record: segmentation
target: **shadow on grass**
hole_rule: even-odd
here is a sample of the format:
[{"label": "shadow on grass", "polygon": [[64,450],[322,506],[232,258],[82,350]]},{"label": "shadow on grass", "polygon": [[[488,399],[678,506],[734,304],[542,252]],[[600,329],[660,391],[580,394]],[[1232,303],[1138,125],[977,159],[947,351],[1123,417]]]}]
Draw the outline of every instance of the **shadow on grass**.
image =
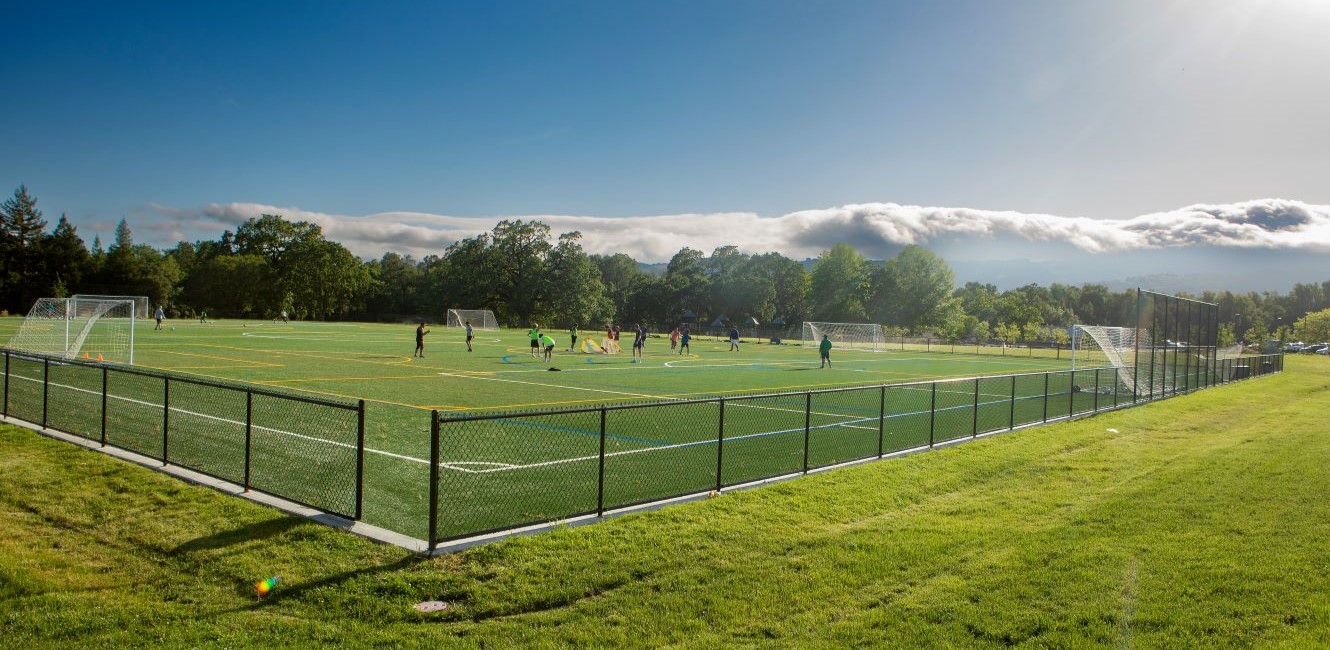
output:
[{"label": "shadow on grass", "polygon": [[[255,610],[277,605],[287,600],[298,602],[304,600],[309,593],[324,588],[332,588],[343,591],[350,589],[344,585],[360,578],[409,570],[420,562],[429,562],[428,558],[409,553],[404,557],[388,563],[351,570],[297,583],[279,581],[267,596],[260,598],[257,590],[258,584],[249,582],[237,582],[235,588],[238,595],[253,601],[243,606],[211,611],[206,616],[217,616],[230,613]],[[461,598],[463,594],[449,594],[449,599],[454,600]]]},{"label": "shadow on grass", "polygon": [[185,554],[199,551],[223,548],[238,543],[268,538],[280,535],[298,526],[311,523],[307,518],[293,515],[262,521],[187,541],[172,550],[172,554]]}]

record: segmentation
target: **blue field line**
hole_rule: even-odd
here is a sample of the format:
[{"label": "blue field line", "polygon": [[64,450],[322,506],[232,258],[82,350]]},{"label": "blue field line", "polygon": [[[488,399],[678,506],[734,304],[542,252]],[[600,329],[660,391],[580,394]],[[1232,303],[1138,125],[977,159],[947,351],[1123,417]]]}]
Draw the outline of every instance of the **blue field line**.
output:
[{"label": "blue field line", "polygon": [[[496,421],[528,427],[551,431],[565,432],[591,436],[599,438],[600,434],[599,430],[589,430],[516,420],[500,419]],[[668,446],[673,443],[607,433],[605,438],[660,447]]]}]

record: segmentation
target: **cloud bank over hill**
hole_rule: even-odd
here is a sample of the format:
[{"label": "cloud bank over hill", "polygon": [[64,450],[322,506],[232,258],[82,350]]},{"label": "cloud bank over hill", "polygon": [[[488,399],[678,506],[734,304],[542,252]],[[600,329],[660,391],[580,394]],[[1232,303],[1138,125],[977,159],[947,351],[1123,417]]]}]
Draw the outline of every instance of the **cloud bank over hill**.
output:
[{"label": "cloud bank over hill", "polygon": [[735,245],[747,253],[777,251],[794,258],[815,257],[837,242],[850,242],[869,258],[884,258],[907,244],[931,245],[964,240],[1002,240],[1028,243],[1031,251],[1050,248],[1099,255],[1156,249],[1204,247],[1330,253],[1330,207],[1280,199],[1264,199],[1220,205],[1201,204],[1119,220],[962,208],[908,206],[891,203],[869,203],[794,212],[770,218],[747,212],[618,217],[558,215],[525,215],[505,217],[462,217],[411,212],[387,212],[363,216],[340,215],[254,203],[210,204],[194,210],[154,206],[146,221],[135,219],[132,225],[139,236],[164,246],[182,240],[213,237],[265,212],[319,224],[328,238],[342,243],[359,256],[377,257],[390,250],[419,257],[441,253],[451,242],[488,231],[502,218],[543,221],[556,233],[578,230],[583,234],[583,246],[589,253],[625,253],[642,262],[665,261],[685,245],[708,253],[721,245]]}]

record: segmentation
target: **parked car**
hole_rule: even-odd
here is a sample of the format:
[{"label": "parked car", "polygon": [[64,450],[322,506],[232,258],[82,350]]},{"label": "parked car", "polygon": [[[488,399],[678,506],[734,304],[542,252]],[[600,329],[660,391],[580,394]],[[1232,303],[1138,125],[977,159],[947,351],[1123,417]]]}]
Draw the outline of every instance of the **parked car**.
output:
[{"label": "parked car", "polygon": [[1284,353],[1299,353],[1306,344],[1300,341],[1296,342],[1291,342],[1286,345],[1284,349]]},{"label": "parked car", "polygon": [[1322,344],[1319,350],[1315,351],[1315,354],[1325,355],[1330,356],[1330,344]]},{"label": "parked car", "polygon": [[1330,348],[1330,344],[1324,343],[1318,343],[1303,347],[1301,350],[1302,353],[1315,354],[1326,354],[1327,348]]}]

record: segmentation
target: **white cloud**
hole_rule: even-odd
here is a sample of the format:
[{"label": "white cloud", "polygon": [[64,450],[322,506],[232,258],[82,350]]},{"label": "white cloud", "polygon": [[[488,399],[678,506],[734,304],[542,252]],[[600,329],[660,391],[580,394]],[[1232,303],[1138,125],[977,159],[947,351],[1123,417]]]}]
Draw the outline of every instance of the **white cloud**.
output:
[{"label": "white cloud", "polygon": [[[736,245],[748,253],[776,251],[795,258],[814,257],[837,242],[850,242],[868,256],[879,258],[904,245],[932,243],[942,238],[1015,238],[1055,245],[1067,245],[1094,254],[1169,247],[1213,247],[1330,252],[1330,207],[1279,199],[1266,199],[1222,205],[1197,205],[1120,220],[1109,220],[963,208],[905,206],[892,203],[866,203],[765,217],[750,212],[621,217],[554,215],[524,215],[503,218],[543,221],[556,233],[578,230],[589,253],[625,253],[641,261],[665,261],[685,245],[706,252],[723,245]],[[359,256],[376,257],[389,250],[416,256],[441,253],[452,241],[489,231],[501,217],[464,217],[406,212],[388,212],[362,216],[339,215],[253,203],[228,203],[187,210],[153,205],[154,221],[130,226],[173,240],[153,242],[165,246],[185,237],[212,238],[266,212],[319,224],[328,238],[342,243]]]}]

